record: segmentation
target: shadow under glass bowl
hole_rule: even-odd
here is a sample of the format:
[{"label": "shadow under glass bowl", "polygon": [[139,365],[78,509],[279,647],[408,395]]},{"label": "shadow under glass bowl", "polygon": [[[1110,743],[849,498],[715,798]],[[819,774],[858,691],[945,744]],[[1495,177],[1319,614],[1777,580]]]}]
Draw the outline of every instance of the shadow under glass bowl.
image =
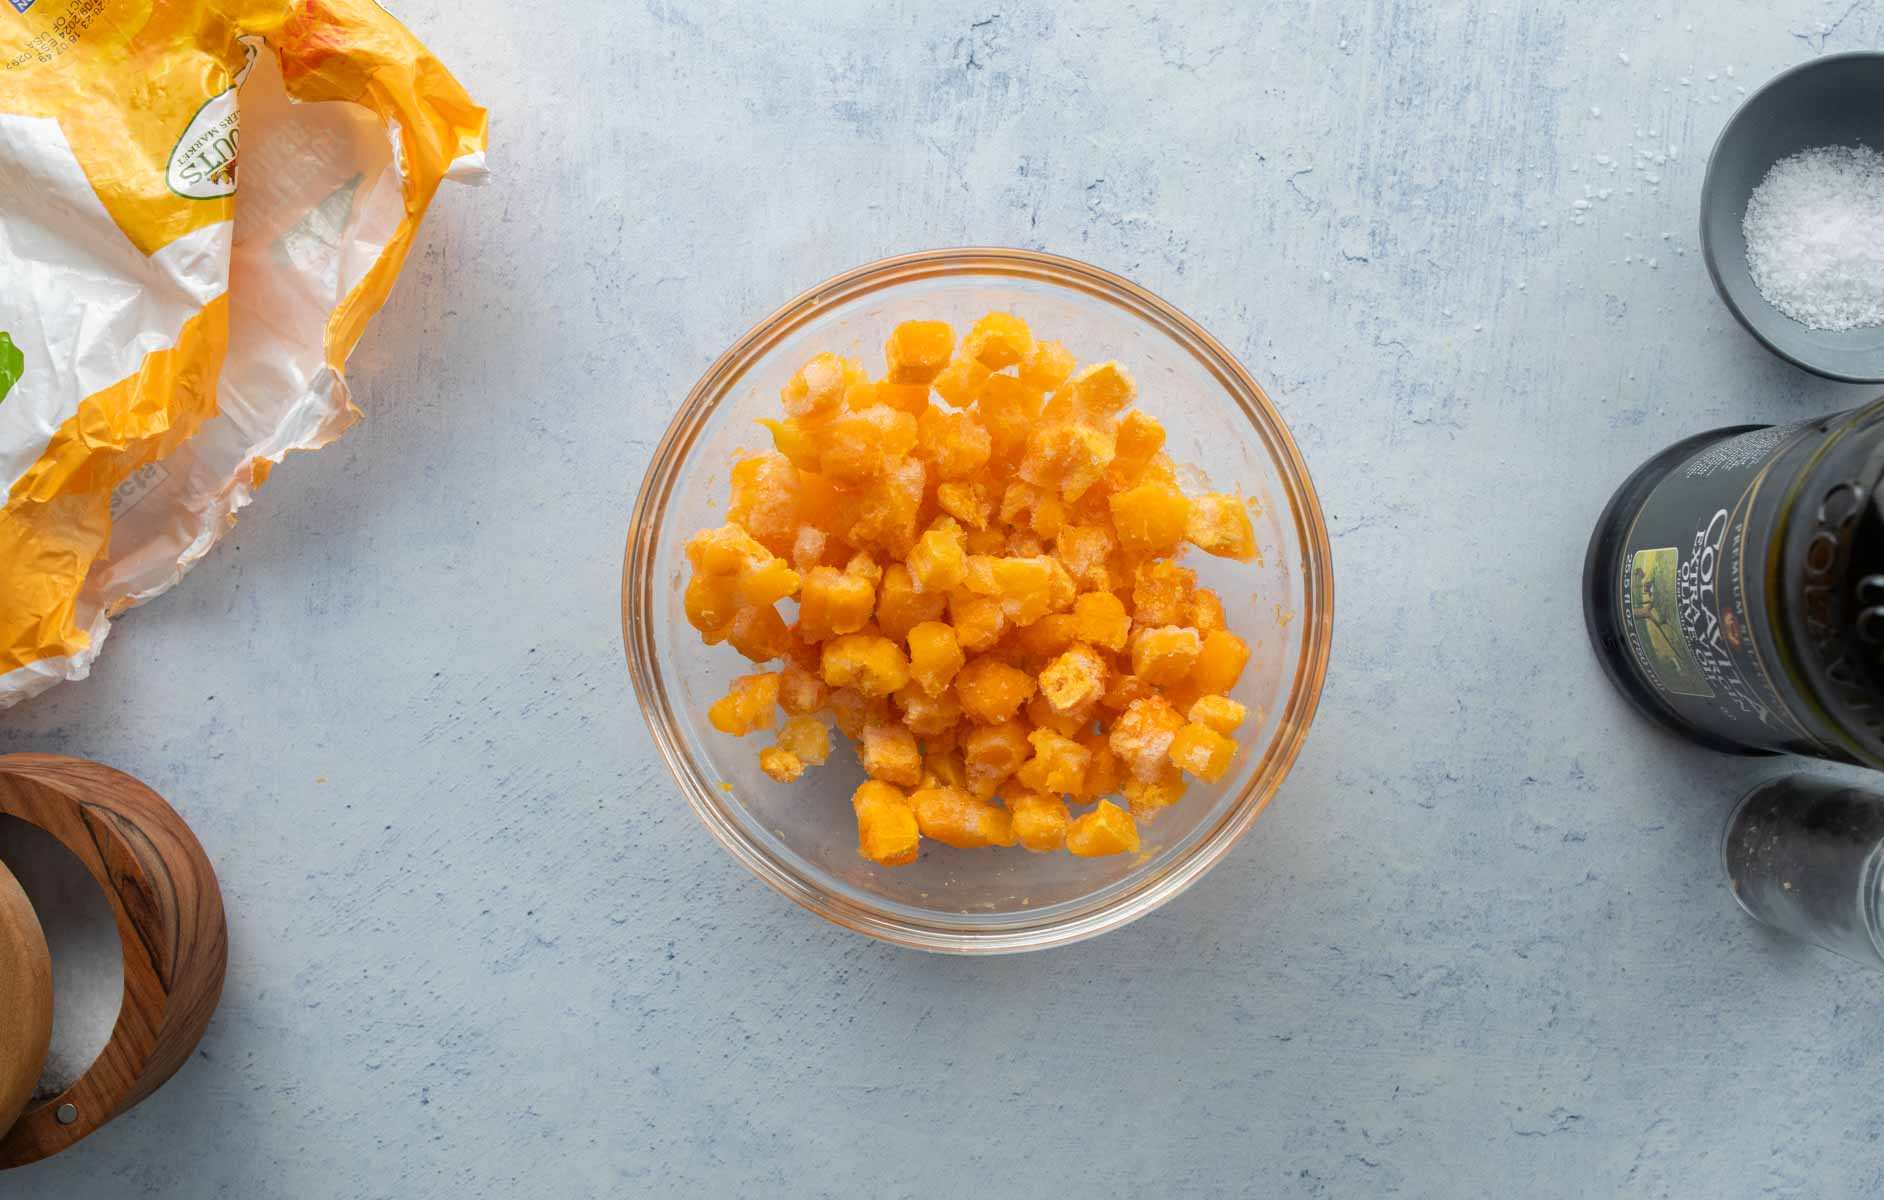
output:
[{"label": "shadow under glass bowl", "polygon": [[[1318,500],[1293,439],[1260,387],[1220,344],[1171,306],[1118,276],[1072,260],[1021,250],[968,248],[924,252],[881,261],[840,275],[796,298],[739,339],[696,384],[657,448],[632,513],[623,578],[622,629],[633,683],[656,744],[686,797],[713,835],[744,865],[786,896],[846,928],[910,947],[960,953],[1003,953],[1066,944],[1119,927],[1172,898],[1213,866],[1250,827],[1278,788],[1303,744],[1326,673],[1333,628],[1330,545]],[[1184,800],[1141,827],[1142,854],[1091,859],[1008,850],[962,851],[926,841],[918,863],[889,870],[859,858],[848,796],[864,776],[845,745],[793,785],[777,784],[758,771],[755,757],[769,736],[729,737],[712,730],[703,714],[734,677],[757,669],[727,646],[705,647],[684,616],[685,539],[724,520],[730,467],[741,452],[771,448],[755,418],[777,414],[779,390],[800,364],[820,350],[845,354],[877,369],[890,328],[906,318],[944,318],[960,329],[994,309],[1015,312],[1040,335],[1063,341],[1083,362],[1117,358],[1136,375],[1142,407],[1165,422],[1170,456],[1221,490],[1240,490],[1258,502],[1259,563],[1240,564],[1193,554],[1185,562],[1222,595],[1230,625],[1252,645],[1253,659],[1233,695],[1250,708],[1235,768],[1218,784],[1193,783]]]},{"label": "shadow under glass bowl", "polygon": [[1817,57],[1781,73],[1745,101],[1725,126],[1710,156],[1701,195],[1701,242],[1704,259],[1719,293],[1738,321],[1768,349],[1798,366],[1830,379],[1859,383],[1884,382],[1884,326],[1832,331],[1812,329],[1775,308],[1760,292],[1749,272],[1743,224],[1749,199],[1775,162],[1813,147],[1865,145],[1884,153],[1884,52],[1860,51]]}]

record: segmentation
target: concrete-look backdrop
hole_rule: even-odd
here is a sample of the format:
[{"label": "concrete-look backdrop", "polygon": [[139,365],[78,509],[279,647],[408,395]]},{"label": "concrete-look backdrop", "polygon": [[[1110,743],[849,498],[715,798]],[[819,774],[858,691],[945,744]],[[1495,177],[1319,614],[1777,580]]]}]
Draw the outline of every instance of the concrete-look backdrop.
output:
[{"label": "concrete-look backdrop", "polygon": [[[1809,417],[1867,399],[1771,360],[1718,304],[1698,255],[1695,206],[1708,147],[1746,90],[1815,53],[1884,45],[1880,0],[1404,3],[649,3],[402,0],[393,7],[492,111],[491,185],[443,191],[404,278],[351,368],[368,420],[335,448],[284,464],[229,540],[173,593],[122,620],[93,676],[0,717],[0,748],[90,755],[148,780],[190,819],[220,870],[233,936],[228,990],[199,1055],[157,1096],[60,1160],[0,1178],[0,1196],[240,1198],[652,1195],[1859,1196],[1884,1192],[1876,974],[1766,933],[1737,913],[1722,879],[1717,837],[1735,794],[1794,763],[1715,757],[1646,728],[1609,689],[1587,650],[1576,586],[1588,531],[1610,489],[1640,460],[1683,434],[1724,424]],[[1043,247],[1125,273],[1199,319],[1247,362],[1295,430],[1327,509],[1337,565],[1335,661],[1306,752],[1256,831],[1192,891],[1123,932],[1050,954],[972,962],[899,951],[826,926],[754,881],[699,828],[654,754],[626,681],[616,609],[626,514],[654,441],[695,378],[750,323],[821,277],[891,252],[967,242]]]}]

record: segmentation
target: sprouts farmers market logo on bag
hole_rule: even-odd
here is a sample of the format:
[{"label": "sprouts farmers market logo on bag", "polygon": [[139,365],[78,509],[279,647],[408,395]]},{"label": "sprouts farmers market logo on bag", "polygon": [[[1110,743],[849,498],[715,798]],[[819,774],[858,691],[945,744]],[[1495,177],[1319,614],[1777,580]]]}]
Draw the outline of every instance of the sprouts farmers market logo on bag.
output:
[{"label": "sprouts farmers market logo on bag", "polygon": [[37,0],[10,0],[11,5],[17,13],[24,14],[33,7]]},{"label": "sprouts farmers market logo on bag", "polygon": [[257,55],[253,38],[243,38],[247,59],[227,90],[203,103],[172,150],[167,167],[167,184],[175,194],[192,199],[212,199],[233,195],[237,188],[237,160],[239,140],[239,110],[237,93]]}]

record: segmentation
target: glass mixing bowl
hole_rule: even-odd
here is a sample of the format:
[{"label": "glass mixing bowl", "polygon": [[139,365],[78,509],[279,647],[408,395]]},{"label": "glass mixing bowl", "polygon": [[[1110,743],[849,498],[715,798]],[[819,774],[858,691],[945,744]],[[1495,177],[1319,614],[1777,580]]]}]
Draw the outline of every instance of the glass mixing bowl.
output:
[{"label": "glass mixing bowl", "polygon": [[[1127,280],[1078,261],[1022,250],[969,248],[914,253],[857,268],[809,290],[761,322],[726,351],[694,387],[657,448],[633,511],[623,572],[623,638],[637,695],[662,756],[707,829],[748,869],[788,897],[846,928],[910,947],[957,953],[1015,952],[1069,943],[1119,927],[1174,897],[1223,858],[1272,798],[1302,746],[1317,704],[1329,657],[1333,606],[1329,539],[1307,468],[1275,408],[1242,366],[1194,321]],[[1230,627],[1249,642],[1254,654],[1233,696],[1250,708],[1235,768],[1215,785],[1193,780],[1183,801],[1141,825],[1142,853],[1093,859],[1012,849],[957,850],[926,840],[918,863],[890,870],[860,858],[848,797],[864,776],[839,734],[830,762],[786,786],[764,777],[755,762],[766,732],[738,739],[714,731],[703,716],[735,676],[757,670],[728,646],[705,647],[684,617],[685,542],[695,531],[723,524],[730,467],[740,452],[771,448],[755,418],[777,414],[780,388],[815,352],[836,351],[880,371],[883,344],[895,323],[916,317],[948,320],[960,331],[989,310],[1011,311],[1088,362],[1117,358],[1137,378],[1140,406],[1163,422],[1184,486],[1240,491],[1257,501],[1258,561],[1244,565],[1192,552],[1184,562],[1222,596]]]}]

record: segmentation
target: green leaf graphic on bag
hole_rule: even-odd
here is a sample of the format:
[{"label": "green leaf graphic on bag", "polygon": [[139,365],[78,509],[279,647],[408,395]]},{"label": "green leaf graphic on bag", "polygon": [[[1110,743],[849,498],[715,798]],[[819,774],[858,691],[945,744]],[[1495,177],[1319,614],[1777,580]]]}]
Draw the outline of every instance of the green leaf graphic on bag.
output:
[{"label": "green leaf graphic on bag", "polygon": [[14,344],[8,332],[0,331],[0,401],[3,401],[14,385],[24,372],[24,355]]}]

